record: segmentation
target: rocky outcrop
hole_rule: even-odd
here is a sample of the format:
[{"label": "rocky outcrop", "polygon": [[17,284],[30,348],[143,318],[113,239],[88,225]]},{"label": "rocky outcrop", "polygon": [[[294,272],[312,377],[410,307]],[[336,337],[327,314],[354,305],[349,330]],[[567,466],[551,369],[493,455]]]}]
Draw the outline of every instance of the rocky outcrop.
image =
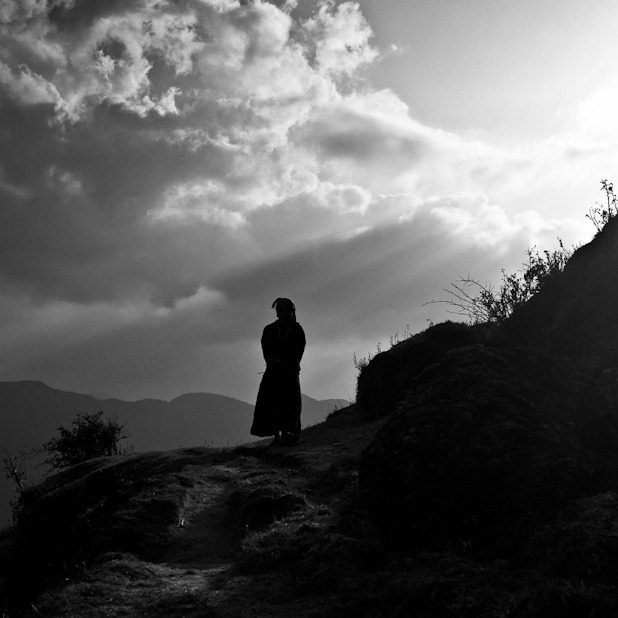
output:
[{"label": "rocky outcrop", "polygon": [[618,449],[618,419],[603,393],[601,372],[556,359],[540,352],[521,348],[500,349],[475,345],[451,349],[441,360],[420,373],[408,388],[408,394],[363,454],[360,471],[360,486],[365,503],[379,525],[400,543],[434,547],[456,544],[494,545],[506,551],[522,542],[527,535],[572,499],[591,495],[603,489],[614,478]]},{"label": "rocky outcrop", "polygon": [[394,346],[389,350],[376,355],[359,373],[357,384],[357,404],[367,418],[374,419],[389,415],[395,408],[397,403],[405,398],[415,377],[428,367],[441,359],[448,350],[477,343],[486,343],[496,330],[488,325],[471,326],[448,321],[434,326]]},{"label": "rocky outcrop", "polygon": [[[618,489],[618,320],[618,218],[612,219],[592,242],[578,249],[563,270],[546,281],[542,289],[498,328],[447,323],[433,327],[373,359],[361,372],[358,383],[358,402],[369,417],[392,414],[363,456],[360,472],[361,494],[375,521],[396,540],[413,546],[478,545],[506,551],[534,536],[537,550],[544,542],[558,544],[555,526],[564,525],[573,538],[585,539],[573,556],[588,544],[603,543],[604,565],[616,560],[612,538],[588,529],[592,515],[600,517],[606,512],[595,501],[606,504]],[[573,500],[579,500],[577,508],[566,506]]]}]

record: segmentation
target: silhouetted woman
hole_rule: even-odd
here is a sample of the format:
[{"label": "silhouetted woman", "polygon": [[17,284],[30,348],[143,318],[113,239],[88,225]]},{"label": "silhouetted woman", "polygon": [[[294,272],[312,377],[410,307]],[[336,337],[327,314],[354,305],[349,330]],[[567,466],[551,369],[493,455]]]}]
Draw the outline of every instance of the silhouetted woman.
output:
[{"label": "silhouetted woman", "polygon": [[271,306],[276,309],[277,320],[264,328],[261,343],[263,354],[267,365],[258,392],[251,434],[262,437],[274,436],[274,443],[292,444],[298,441],[300,432],[301,396],[299,379],[300,365],[306,343],[304,330],[300,324],[296,322],[295,307],[291,300],[279,297]]}]

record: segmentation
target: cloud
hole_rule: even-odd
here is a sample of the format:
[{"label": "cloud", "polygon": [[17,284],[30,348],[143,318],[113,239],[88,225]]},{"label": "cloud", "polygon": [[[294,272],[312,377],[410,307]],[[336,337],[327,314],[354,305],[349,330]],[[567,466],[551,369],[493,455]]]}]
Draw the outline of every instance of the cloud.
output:
[{"label": "cloud", "polygon": [[[334,83],[308,60],[308,39],[316,44],[341,35],[341,15],[351,16],[358,7],[324,5],[316,18],[299,25],[301,32],[295,40],[289,13],[273,5],[259,2],[249,4],[204,2],[170,3],[137,2],[101,4],[83,1],[60,3],[48,11],[41,3],[6,12],[2,36],[7,42],[4,100],[5,128],[13,145],[0,154],[3,183],[13,199],[4,213],[5,257],[4,276],[15,285],[24,284],[32,293],[84,298],[127,293],[131,287],[152,289],[153,297],[167,298],[175,293],[164,289],[177,264],[154,262],[149,256],[185,237],[187,254],[204,256],[205,264],[180,287],[181,293],[228,263],[224,253],[197,246],[199,236],[205,241],[216,232],[228,237],[245,222],[247,212],[307,194],[321,186],[320,193],[330,192],[342,208],[364,209],[369,197],[358,184],[319,183],[316,154],[290,143],[288,131],[319,108],[341,98]],[[367,29],[361,17],[346,26],[351,34],[356,26]],[[31,195],[29,205],[24,208],[18,196]],[[348,52],[356,55],[363,46],[359,41]],[[331,24],[316,33],[316,22]],[[120,274],[119,263],[132,265]],[[94,284],[92,270],[102,273]],[[36,245],[38,258],[27,253]]]},{"label": "cloud", "polygon": [[[436,308],[419,309],[460,274],[499,275],[500,268],[518,267],[527,245],[551,246],[557,236],[574,243],[583,231],[562,205],[576,193],[574,166],[590,173],[609,149],[597,132],[582,129],[594,106],[591,100],[564,133],[539,143],[505,144],[427,126],[411,117],[408,106],[390,89],[375,90],[362,80],[362,68],[379,58],[370,27],[355,2],[319,2],[309,17],[300,17],[293,2],[217,0],[133,0],[129,1],[61,0],[50,4],[33,0],[0,4],[0,268],[3,362],[0,379],[35,378],[68,388],[92,388],[129,396],[164,396],[198,388],[250,397],[260,365],[259,330],[271,318],[270,303],[280,294],[294,297],[312,338],[303,379],[314,392],[337,396],[337,379],[351,379],[353,345],[370,345],[412,323],[418,328],[436,317]],[[319,358],[327,358],[337,367],[327,380]]]},{"label": "cloud", "polygon": [[358,5],[353,2],[344,2],[337,6],[333,1],[323,3],[315,16],[306,22],[305,29],[310,37],[309,40],[314,42],[311,49],[315,64],[319,72],[335,75],[349,75],[353,73],[362,65],[370,62],[376,58],[378,52],[369,44],[373,34],[371,29],[358,9]]},{"label": "cloud", "polygon": [[[294,299],[301,313],[319,324],[316,336],[328,340],[339,337],[351,337],[360,332],[373,336],[385,327],[384,319],[376,320],[375,315],[401,315],[403,306],[408,308],[410,321],[423,304],[460,275],[466,275],[465,264],[476,264],[482,271],[477,276],[499,276],[501,267],[517,269],[524,260],[524,250],[532,238],[548,248],[557,243],[557,235],[568,240],[580,231],[574,221],[546,220],[532,212],[510,219],[501,208],[490,203],[485,195],[455,195],[419,204],[411,217],[360,231],[356,234],[310,242],[300,248],[290,248],[285,254],[217,280],[215,287],[222,291],[229,302],[247,307],[247,314],[269,305],[270,296],[288,295]],[[252,319],[249,325],[238,324],[235,328],[248,337],[255,324]]]},{"label": "cloud", "polygon": [[6,64],[0,63],[0,82],[8,93],[21,102],[28,105],[46,104],[60,105],[61,98],[55,86],[44,79],[39,74],[33,74],[26,66],[18,72],[14,74]]},{"label": "cloud", "polygon": [[[443,306],[422,306],[431,299],[444,297],[441,290],[460,275],[468,274],[463,265],[476,264],[478,277],[499,275],[500,268],[508,264],[519,265],[524,259],[523,248],[528,237],[535,236],[549,247],[557,235],[566,236],[569,225],[526,216],[512,222],[482,196],[452,196],[448,199],[420,204],[410,220],[379,226],[350,236],[324,240],[314,239],[300,247],[290,246],[285,254],[228,272],[167,305],[148,299],[131,297],[99,302],[35,301],[26,296],[6,303],[0,335],[5,351],[4,377],[37,376],[62,387],[74,380],[89,387],[126,396],[168,396],[196,388],[233,394],[252,400],[257,373],[263,369],[258,344],[262,326],[274,319],[270,306],[275,297],[282,295],[293,297],[310,342],[303,370],[303,383],[309,393],[352,395],[351,383],[336,390],[342,379],[353,380],[352,353],[364,354],[410,324],[413,332],[425,328],[428,320],[446,316]],[[322,366],[323,358],[333,359],[333,374],[326,379]],[[488,253],[487,238],[496,243]]]}]

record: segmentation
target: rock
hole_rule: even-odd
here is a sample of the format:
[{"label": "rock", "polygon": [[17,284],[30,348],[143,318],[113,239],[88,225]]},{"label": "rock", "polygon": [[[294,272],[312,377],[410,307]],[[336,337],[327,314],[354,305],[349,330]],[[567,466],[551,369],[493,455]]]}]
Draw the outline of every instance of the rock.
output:
[{"label": "rock", "polygon": [[505,547],[517,545],[533,528],[572,499],[593,493],[598,484],[614,473],[618,421],[598,387],[600,373],[522,347],[501,350],[481,345],[453,348],[440,361],[424,370],[410,386],[408,395],[362,455],[359,480],[362,497],[375,521],[399,543],[415,546],[482,545],[501,544]]}]

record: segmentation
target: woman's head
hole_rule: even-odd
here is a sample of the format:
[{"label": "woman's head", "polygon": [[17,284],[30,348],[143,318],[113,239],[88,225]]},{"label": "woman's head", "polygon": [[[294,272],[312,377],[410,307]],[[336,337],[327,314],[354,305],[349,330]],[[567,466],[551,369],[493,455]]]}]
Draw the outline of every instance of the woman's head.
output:
[{"label": "woman's head", "polygon": [[286,298],[278,298],[273,302],[272,307],[276,309],[278,319],[285,321],[295,321],[295,305],[290,299]]}]

